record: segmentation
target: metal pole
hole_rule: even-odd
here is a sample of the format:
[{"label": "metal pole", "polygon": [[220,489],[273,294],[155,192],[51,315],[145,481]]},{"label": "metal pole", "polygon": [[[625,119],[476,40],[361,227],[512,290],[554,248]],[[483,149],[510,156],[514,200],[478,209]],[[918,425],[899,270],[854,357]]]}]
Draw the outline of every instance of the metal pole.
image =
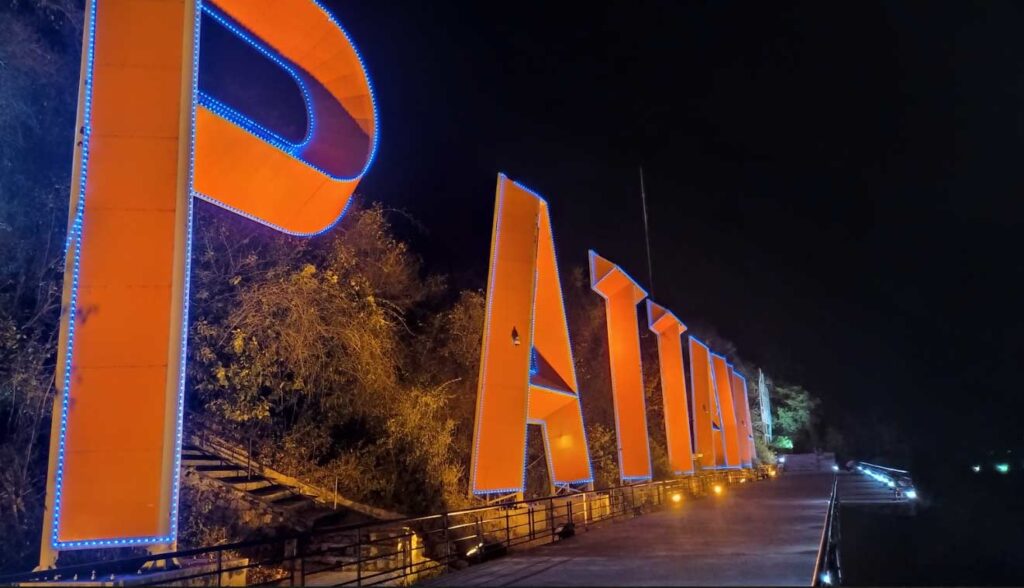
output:
[{"label": "metal pole", "polygon": [[362,533],[361,528],[357,528],[356,558],[357,560],[357,586],[362,586],[362,577]]},{"label": "metal pole", "polygon": [[447,512],[445,512],[442,517],[443,531],[444,553],[445,561],[444,559],[445,566],[442,570],[447,571],[451,558],[451,548],[449,534],[449,516]]},{"label": "metal pole", "polygon": [[650,291],[652,297],[654,294],[654,288],[652,262],[650,241],[649,234],[649,228],[644,179],[642,165],[639,169],[640,177],[640,183],[643,212],[644,228],[648,267]]},{"label": "metal pole", "polygon": [[551,540],[553,543],[555,535],[554,512],[553,498],[549,498],[548,513],[548,524],[550,529],[551,535]]},{"label": "metal pole", "polygon": [[339,476],[335,475],[334,482],[334,486],[333,509],[337,511],[338,491],[338,477]]}]

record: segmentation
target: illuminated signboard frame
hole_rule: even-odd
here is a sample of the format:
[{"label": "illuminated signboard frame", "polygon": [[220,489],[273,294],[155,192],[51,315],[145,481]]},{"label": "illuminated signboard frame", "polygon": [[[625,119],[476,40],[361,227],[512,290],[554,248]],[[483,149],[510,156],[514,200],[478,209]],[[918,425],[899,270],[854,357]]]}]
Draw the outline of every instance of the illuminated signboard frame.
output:
[{"label": "illuminated signboard frame", "polygon": [[[313,18],[321,29],[335,32],[315,49],[342,52],[347,60],[340,67],[357,68],[362,77],[343,82],[359,90],[337,100],[368,138],[368,150],[362,170],[353,177],[331,176],[312,183],[326,172],[303,159],[302,149],[316,140],[316,97],[311,98],[302,77],[315,78],[308,68],[287,66],[290,61],[199,1],[151,3],[87,1],[78,115],[80,142],[75,150],[64,286],[64,309],[59,346],[64,355],[57,372],[59,399],[55,403],[40,567],[52,567],[58,550],[173,544],[177,535],[180,466],[193,209],[193,197],[204,198],[241,215],[293,235],[313,235],[327,230],[343,216],[355,186],[374,160],[379,135],[372,85],[348,32],[316,1],[220,0],[216,4],[237,22],[256,22],[244,14],[255,9],[272,21],[284,11],[296,18]],[[131,381],[107,377],[107,385],[98,387],[81,371],[109,359],[103,353],[133,354],[131,330],[147,327],[118,317],[114,298],[103,299],[103,289],[116,292],[121,302],[134,285],[130,280],[102,283],[117,272],[116,257],[99,229],[107,227],[120,237],[110,219],[136,206],[165,232],[147,239],[159,246],[150,262],[163,272],[156,296],[136,295],[131,299],[153,302],[149,315],[169,327],[166,363],[147,368],[164,372],[162,465],[147,464],[151,471],[159,468],[159,505],[148,504],[157,514],[153,533],[108,533],[90,537],[89,525],[119,513],[79,500],[86,486],[101,487],[114,495],[120,486],[142,483],[131,476],[136,463],[120,463],[123,478],[98,478],[79,465],[83,430],[108,446],[117,432],[133,428],[130,420],[74,412],[118,400],[93,393],[131,386]],[[308,118],[307,135],[302,143],[286,146],[268,136],[257,123],[198,91],[199,19],[207,13],[291,74],[303,92]],[[231,185],[247,162],[245,153],[203,147],[203,141],[221,137],[210,130],[198,129],[197,119],[221,120],[232,129],[234,143],[265,151],[264,144],[291,162],[294,177],[303,176],[311,196],[297,214],[280,208],[281,194],[200,193],[194,186],[206,177],[220,190]],[[157,162],[166,173],[160,177],[145,177],[148,169],[119,169],[112,159],[111,129],[131,129],[142,147],[175,140],[175,153],[160,152],[144,162]],[[124,195],[139,193],[132,181],[151,181],[165,197],[160,203],[144,194],[136,203]],[[145,79],[138,92],[110,93],[124,84],[131,66]],[[83,514],[75,523],[74,538],[64,536],[62,526],[69,508]],[[153,64],[167,66],[174,61],[180,79],[170,85]],[[158,111],[163,116],[151,121],[143,115]],[[93,241],[107,243],[107,250],[96,250]],[[289,180],[287,164],[276,169]],[[120,109],[124,115],[115,120],[109,114]],[[119,249],[130,251],[132,243],[126,241]],[[101,366],[116,375],[118,366]],[[240,134],[251,138],[245,144],[237,139]],[[107,314],[93,317],[96,307]],[[100,339],[110,345],[94,345]]]},{"label": "illuminated signboard frame", "polygon": [[526,483],[527,425],[541,424],[549,473],[553,488],[592,484],[593,478],[586,436],[547,202],[533,191],[499,173],[497,187],[474,431],[470,487],[473,495],[522,494]]}]

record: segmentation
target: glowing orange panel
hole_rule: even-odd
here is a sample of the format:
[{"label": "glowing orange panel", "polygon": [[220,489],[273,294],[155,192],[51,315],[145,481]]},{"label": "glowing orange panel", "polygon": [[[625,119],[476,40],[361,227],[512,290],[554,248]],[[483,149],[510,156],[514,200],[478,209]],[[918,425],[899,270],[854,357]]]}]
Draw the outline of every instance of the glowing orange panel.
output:
[{"label": "glowing orange panel", "polygon": [[650,479],[652,475],[642,373],[636,305],[646,297],[646,292],[627,274],[615,264],[590,251],[590,265],[591,287],[605,299],[609,354],[619,456],[620,477],[624,482]]},{"label": "glowing orange panel", "polygon": [[191,213],[188,180],[189,128],[181,123],[189,120],[191,109],[191,78],[191,34],[194,18],[193,3],[181,1],[88,2],[85,47],[77,129],[81,129],[75,159],[57,381],[60,394],[55,402],[43,548],[65,549],[103,546],[105,540],[122,539],[129,545],[173,541],[177,490],[176,450],[180,440],[178,397],[182,350],[187,228]]},{"label": "glowing orange panel", "polygon": [[265,129],[212,97],[200,94],[196,120],[195,189],[196,195],[285,232],[307,236],[327,229],[342,216],[358,183],[371,164],[376,148],[376,120],[370,83],[356,49],[339,23],[314,0],[215,0],[216,8],[203,7],[213,20],[259,50],[294,75],[307,104],[308,138],[303,144],[285,146],[264,135]]},{"label": "glowing orange panel", "polygon": [[712,353],[712,370],[716,393],[718,398],[722,429],[725,447],[725,467],[730,468],[741,468],[739,431],[737,425],[731,381],[731,373],[725,357]]},{"label": "glowing orange panel", "polygon": [[738,427],[741,466],[747,468],[752,467],[754,451],[753,440],[753,432],[750,419],[749,404],[745,377],[734,370],[733,366],[729,366],[729,370],[734,401],[734,406]]},{"label": "glowing orange panel", "polygon": [[471,490],[478,494],[521,492],[525,484],[526,431],[528,422],[542,425],[551,479],[555,485],[590,484],[592,475],[554,247],[547,203],[539,195],[499,174],[497,188],[487,300],[475,422]]},{"label": "glowing orange panel", "polygon": [[263,35],[277,65],[297,71],[308,99],[310,132],[303,149],[288,149],[254,133],[244,118],[196,104],[199,10],[212,14],[212,5],[182,0],[88,0],[87,5],[69,225],[58,367],[40,567],[52,567],[57,550],[173,543],[176,539],[189,264],[194,180],[205,196],[236,212],[293,233],[313,233],[330,225],[342,212],[356,183],[369,164],[376,142],[376,126],[369,86],[354,48],[331,16],[309,0],[224,0],[218,3],[244,41]]},{"label": "glowing orange panel", "polygon": [[687,328],[675,315],[663,307],[647,299],[647,311],[650,330],[658,335],[658,348],[669,462],[672,471],[677,475],[692,473],[694,468],[687,394],[685,383],[682,352],[681,335]]},{"label": "glowing orange panel", "polygon": [[697,462],[701,469],[715,469],[721,461],[724,465],[724,452],[719,446],[721,436],[715,434],[721,430],[717,399],[714,392],[714,384],[712,380],[710,352],[707,346],[691,336],[689,340],[690,372],[692,396],[694,439]]}]

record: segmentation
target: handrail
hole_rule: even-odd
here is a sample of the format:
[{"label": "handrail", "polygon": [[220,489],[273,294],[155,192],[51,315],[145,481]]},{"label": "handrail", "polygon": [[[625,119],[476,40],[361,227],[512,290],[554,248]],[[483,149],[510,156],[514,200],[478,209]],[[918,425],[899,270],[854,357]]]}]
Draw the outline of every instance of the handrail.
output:
[{"label": "handrail", "polygon": [[901,470],[897,469],[870,463],[866,462],[856,462],[863,466],[867,466],[876,469],[884,470],[897,473],[904,474],[909,474],[909,472],[905,470]]},{"label": "handrail", "polygon": [[[838,475],[834,474],[831,494],[829,500],[829,504],[827,509],[817,556],[811,580],[811,587],[819,586],[823,583],[827,585],[832,585],[831,571],[829,563],[830,555],[834,551],[833,534],[833,522],[835,518],[835,511],[837,503]],[[835,568],[838,568],[837,561]]]},{"label": "handrail", "polygon": [[[198,571],[194,577],[217,576],[217,585],[221,584],[224,573],[254,569],[290,573],[297,584],[304,584],[306,575],[332,570],[357,570],[354,584],[363,585],[365,579],[377,576],[383,581],[420,575],[432,569],[445,569],[457,559],[483,559],[486,545],[501,545],[505,550],[513,546],[561,540],[558,531],[569,524],[582,526],[626,516],[636,516],[671,501],[671,494],[682,492],[694,496],[707,495],[715,483],[766,478],[767,470],[754,470],[705,472],[689,477],[602,489],[443,512],[438,514],[324,527],[276,537],[77,565],[0,577],[0,584],[53,580],[57,573],[66,579],[75,574],[86,577],[93,571],[103,576],[113,572],[130,574],[148,564],[197,559],[216,564],[216,570]],[[349,560],[314,569],[326,555]],[[260,555],[255,561],[235,562],[248,549]],[[390,562],[387,558],[400,558],[400,562]],[[315,544],[318,539],[328,543]]]}]

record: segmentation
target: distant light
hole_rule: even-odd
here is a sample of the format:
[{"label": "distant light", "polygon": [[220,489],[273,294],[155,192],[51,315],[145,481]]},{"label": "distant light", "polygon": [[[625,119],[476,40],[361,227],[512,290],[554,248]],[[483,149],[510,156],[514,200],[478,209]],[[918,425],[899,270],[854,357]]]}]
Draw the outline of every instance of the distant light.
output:
[{"label": "distant light", "polygon": [[971,468],[974,473],[979,473],[981,470],[981,466],[979,465],[975,465],[971,466]]},{"label": "distant light", "polygon": [[829,572],[825,571],[820,575],[821,581],[823,584],[827,585],[831,585],[832,583],[831,577]]},{"label": "distant light", "polygon": [[713,491],[716,495],[720,495],[723,493],[723,489],[722,485],[716,483],[713,487]]},{"label": "distant light", "polygon": [[682,494],[680,493],[673,493],[671,497],[672,502],[677,503],[681,503],[683,499]]},{"label": "distant light", "polygon": [[857,468],[858,471],[863,472],[863,467],[858,465]]},{"label": "distant light", "polygon": [[839,470],[839,466],[834,464],[831,467],[833,472],[838,472]]},{"label": "distant light", "polygon": [[995,469],[1000,473],[1004,474],[1009,472],[1010,468],[1010,467],[1008,463],[998,463],[1000,464],[995,464]]},{"label": "distant light", "polygon": [[904,494],[908,499],[913,500],[917,499],[918,495],[915,489],[910,489],[906,491],[905,490]]},{"label": "distant light", "polygon": [[778,458],[778,462],[781,463],[785,463],[786,459],[785,456],[781,456]]},{"label": "distant light", "polygon": [[483,545],[483,543],[482,542],[475,546],[474,546],[467,551],[466,556],[470,557],[476,554]]}]

